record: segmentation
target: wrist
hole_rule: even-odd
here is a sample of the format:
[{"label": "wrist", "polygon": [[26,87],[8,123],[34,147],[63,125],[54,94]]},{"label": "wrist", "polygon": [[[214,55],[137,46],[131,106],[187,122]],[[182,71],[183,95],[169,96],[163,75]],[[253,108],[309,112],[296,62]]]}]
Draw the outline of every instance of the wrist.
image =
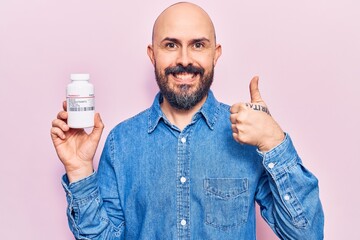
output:
[{"label": "wrist", "polygon": [[283,142],[286,136],[284,132],[282,130],[280,134],[280,131],[279,133],[275,135],[275,134],[265,142],[263,143],[265,144],[260,144],[258,147],[259,151],[261,151],[263,153],[267,152],[274,148]]},{"label": "wrist", "polygon": [[66,169],[66,173],[70,184],[71,183],[78,181],[87,177],[91,175],[94,171],[93,166],[87,166],[82,168],[70,170]]}]

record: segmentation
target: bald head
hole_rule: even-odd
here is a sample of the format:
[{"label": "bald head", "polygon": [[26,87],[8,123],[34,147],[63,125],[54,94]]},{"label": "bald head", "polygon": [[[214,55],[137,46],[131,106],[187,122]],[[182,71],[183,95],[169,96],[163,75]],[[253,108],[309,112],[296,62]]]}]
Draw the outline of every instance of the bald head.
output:
[{"label": "bald head", "polygon": [[[175,4],[174,4],[167,8],[159,15],[154,24],[153,29],[152,36],[152,40],[153,44],[167,37],[178,37],[176,35],[183,34],[189,35],[191,34],[195,36],[197,34],[200,36],[206,34],[210,38],[212,42],[216,43],[216,36],[214,26],[212,21],[207,13],[200,7],[194,4],[186,2],[180,2]],[[174,36],[169,36],[174,33]]]}]

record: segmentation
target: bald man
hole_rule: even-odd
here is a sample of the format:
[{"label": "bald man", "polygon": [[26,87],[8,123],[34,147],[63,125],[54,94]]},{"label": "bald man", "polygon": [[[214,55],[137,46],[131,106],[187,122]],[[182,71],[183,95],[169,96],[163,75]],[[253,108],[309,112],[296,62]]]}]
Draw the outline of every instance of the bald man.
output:
[{"label": "bald man", "polygon": [[215,29],[209,16],[202,8],[190,3],[179,3],[171,6],[161,13],[154,24],[152,42],[146,50],[155,69],[156,80],[160,90],[150,108],[119,124],[109,134],[102,153],[98,170],[94,172],[93,159],[103,128],[99,113],[95,115],[95,126],[89,135],[82,129],[70,129],[66,123],[67,117],[66,106],[52,123],[51,134],[56,151],[66,170],[62,183],[67,194],[69,226],[77,239],[207,239],[225,240],[242,239],[247,240],[256,238],[255,223],[255,200],[260,206],[263,217],[280,239],[323,239],[323,213],[319,197],[317,179],[303,166],[290,138],[273,119],[260,95],[257,76],[250,81],[251,102],[235,104],[231,107],[216,100],[210,87],[213,80],[215,64],[221,55],[221,46],[216,41]]}]

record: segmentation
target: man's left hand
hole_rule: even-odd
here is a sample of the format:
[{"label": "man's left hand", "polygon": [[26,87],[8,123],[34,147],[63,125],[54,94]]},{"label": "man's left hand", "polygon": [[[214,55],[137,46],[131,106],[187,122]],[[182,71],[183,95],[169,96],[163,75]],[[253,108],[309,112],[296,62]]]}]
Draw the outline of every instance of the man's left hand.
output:
[{"label": "man's left hand", "polygon": [[285,136],[282,130],[275,120],[271,116],[266,104],[261,97],[258,85],[259,78],[256,75],[251,81],[249,87],[250,89],[251,103],[238,103],[233,105],[230,110],[231,114],[230,118],[232,125],[233,136],[236,141],[242,144],[256,145],[261,152],[267,152],[282,142]]}]

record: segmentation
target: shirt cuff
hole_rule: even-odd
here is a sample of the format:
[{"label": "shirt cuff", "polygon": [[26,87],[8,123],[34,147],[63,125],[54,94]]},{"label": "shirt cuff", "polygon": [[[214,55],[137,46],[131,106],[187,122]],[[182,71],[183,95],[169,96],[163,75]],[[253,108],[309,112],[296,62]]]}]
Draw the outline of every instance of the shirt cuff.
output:
[{"label": "shirt cuff", "polygon": [[97,181],[97,173],[95,170],[92,174],[87,177],[82,179],[75,182],[70,183],[68,178],[66,174],[63,175],[62,180],[62,185],[68,197],[70,197],[73,199],[82,199],[90,195],[95,192],[98,188]]},{"label": "shirt cuff", "polygon": [[264,153],[258,150],[257,151],[260,156],[261,156],[263,164],[267,171],[271,173],[271,175],[276,175],[287,171],[289,168],[298,163],[300,160],[290,137],[287,133],[285,136],[284,141],[269,151]]}]

